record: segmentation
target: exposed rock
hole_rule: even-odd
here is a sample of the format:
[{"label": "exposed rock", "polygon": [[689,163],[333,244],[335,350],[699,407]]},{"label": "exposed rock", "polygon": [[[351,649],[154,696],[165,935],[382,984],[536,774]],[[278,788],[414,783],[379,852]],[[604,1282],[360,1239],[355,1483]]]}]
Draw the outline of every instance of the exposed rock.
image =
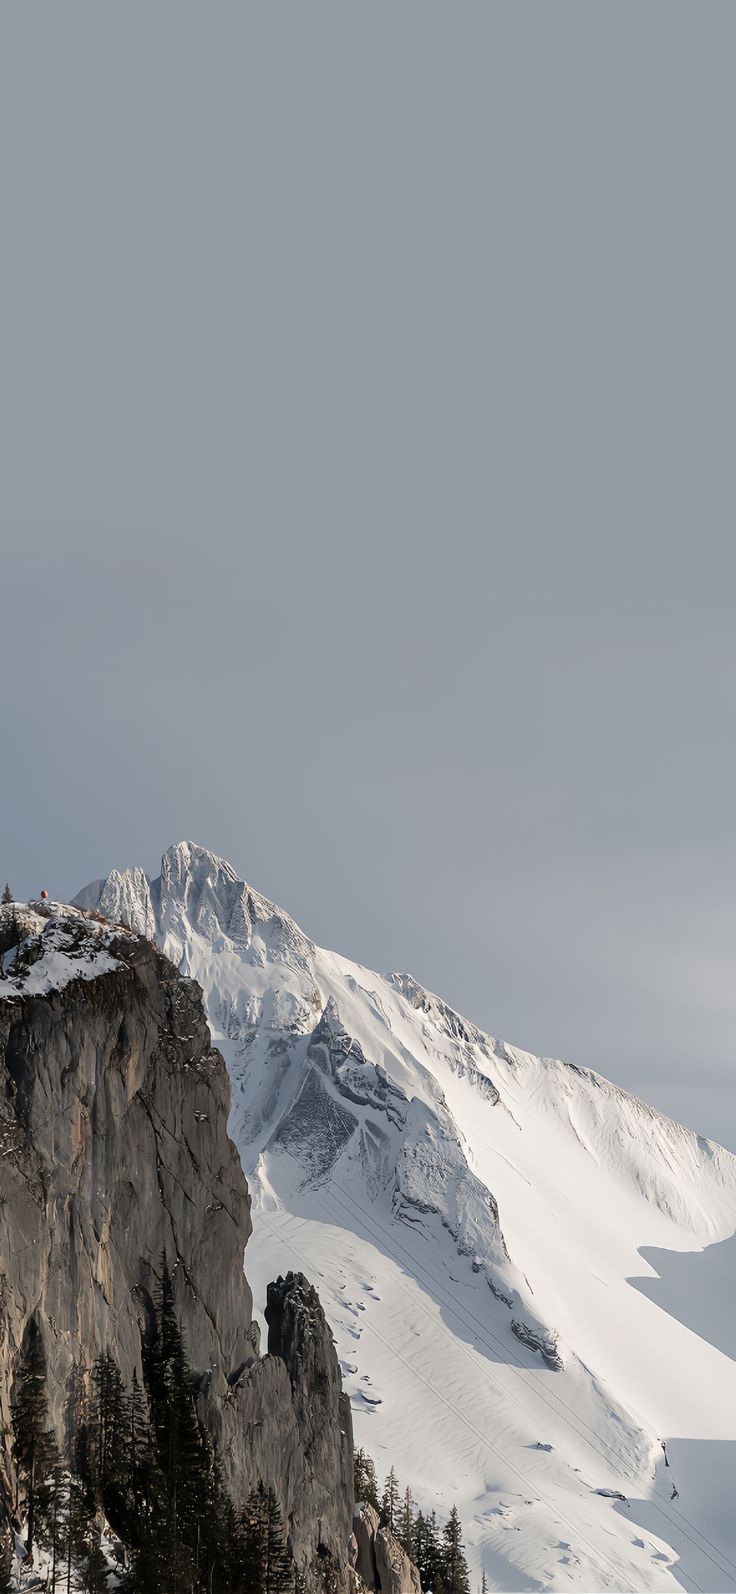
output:
[{"label": "exposed rock", "polygon": [[[317,1548],[331,1548],[335,1535],[329,1529],[336,1517],[344,1526],[341,1542],[345,1554],[349,1537],[353,1498],[352,1424],[349,1399],[342,1391],[340,1369],[336,1351],[315,1289],[301,1273],[291,1273],[268,1285],[265,1315],[268,1326],[268,1358],[279,1358],[289,1371],[293,1407],[306,1469],[302,1500],[297,1489],[295,1496],[295,1510],[309,1513],[317,1525]],[[323,1536],[322,1523],[329,1528]]]},{"label": "exposed rock", "polygon": [[421,1594],[421,1585],[418,1571],[389,1527],[383,1527],[376,1533],[374,1542],[380,1594]]},{"label": "exposed rock", "polygon": [[527,1323],[513,1319],[511,1325],[512,1331],[517,1339],[531,1349],[540,1353],[546,1365],[553,1371],[560,1371],[564,1365],[560,1352],[558,1336],[552,1331],[542,1332],[531,1328]]},{"label": "exposed rock", "polygon": [[261,1360],[242,1252],[251,1230],[250,1201],[240,1162],[227,1134],[229,1087],[223,1059],[211,1044],[198,987],[139,935],[54,906],[48,920],[16,908],[0,926],[5,942],[0,977],[0,1363],[0,1464],[12,1496],[15,1486],[8,1436],[11,1386],[17,1355],[31,1317],[39,1322],[46,1352],[50,1414],[61,1439],[67,1382],[74,1362],[86,1367],[105,1348],[112,1352],[126,1381],[141,1371],[140,1346],[165,1255],[171,1271],[188,1353],[198,1383],[200,1412],[218,1441],[229,1487],[239,1499],[259,1476],[274,1487],[283,1508],[294,1552],[308,1575],[310,1564],[333,1565],[337,1587],[346,1588],[352,1493],[351,1425],[331,1336],[315,1293],[300,1275],[290,1275],[269,1291],[269,1353]]},{"label": "exposed rock", "polygon": [[378,1513],[369,1503],[359,1502],[355,1509],[353,1519],[353,1533],[356,1545],[355,1572],[365,1588],[381,1594],[421,1594],[420,1574],[389,1527],[381,1527]]},{"label": "exposed rock", "polygon": [[378,1587],[378,1578],[375,1553],[375,1537],[379,1527],[379,1517],[375,1508],[366,1502],[359,1502],[356,1506],[353,1517],[353,1532],[357,1549],[355,1569],[367,1588],[375,1591]]}]

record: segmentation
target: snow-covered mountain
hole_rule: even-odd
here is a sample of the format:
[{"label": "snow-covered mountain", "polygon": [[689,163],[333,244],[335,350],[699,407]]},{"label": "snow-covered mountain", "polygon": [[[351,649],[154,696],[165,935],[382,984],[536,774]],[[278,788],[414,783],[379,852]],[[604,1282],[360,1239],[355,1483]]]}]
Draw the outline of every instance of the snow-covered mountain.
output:
[{"label": "snow-covered mountain", "polygon": [[317,1284],[338,1344],[358,1442],[371,1452],[381,1473],[392,1464],[421,1504],[444,1515],[457,1500],[474,1562],[496,1589],[736,1589],[736,1157],[646,1106],[591,1071],[536,1057],[487,1036],[406,975],[381,976],[313,944],[292,920],[205,849],[182,843],[167,851],[155,882],[139,869],[113,873],[82,891],[75,903],[147,933],[203,988],[214,1038],[226,1057],[232,1081],[231,1134],[238,1146],[252,1193],[254,1229],[245,1264],[257,1303],[269,1278],[298,1264]]}]

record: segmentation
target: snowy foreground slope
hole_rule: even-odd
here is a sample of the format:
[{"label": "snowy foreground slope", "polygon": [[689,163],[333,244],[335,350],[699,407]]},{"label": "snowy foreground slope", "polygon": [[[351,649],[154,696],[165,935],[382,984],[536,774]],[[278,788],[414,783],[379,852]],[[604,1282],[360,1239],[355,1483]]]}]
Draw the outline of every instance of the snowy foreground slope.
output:
[{"label": "snowy foreground slope", "polygon": [[245,1260],[256,1303],[275,1274],[298,1265],[316,1282],[338,1344],[358,1442],[371,1451],[381,1474],[392,1464],[424,1509],[460,1506],[471,1560],[496,1589],[736,1590],[736,1158],[664,1117],[590,1071],[531,1056],[481,1033],[406,975],[381,976],[315,946],[287,915],[238,879],[231,867],[202,848],[182,843],[166,852],[157,882],[134,869],[89,886],[76,900],[153,937],[204,989],[213,1034],[229,1065],[233,1095],[230,1126],[252,1190],[254,1231]]}]

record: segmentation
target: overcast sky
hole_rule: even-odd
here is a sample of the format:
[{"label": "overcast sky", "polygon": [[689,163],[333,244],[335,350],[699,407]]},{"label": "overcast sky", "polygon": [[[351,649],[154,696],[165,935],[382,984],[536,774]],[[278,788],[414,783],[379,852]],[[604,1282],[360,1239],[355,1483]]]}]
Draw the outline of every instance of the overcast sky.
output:
[{"label": "overcast sky", "polygon": [[112,867],[140,862],[152,872],[171,841],[192,838],[221,853],[319,940],[379,969],[407,969],[489,1030],[531,1049],[592,1066],[736,1149],[735,589],[734,517],[736,6],[725,4],[402,4],[90,3],[39,7],[13,3],[0,16],[2,553],[0,595],[2,757],[0,867],[20,897],[45,887],[63,898]]}]

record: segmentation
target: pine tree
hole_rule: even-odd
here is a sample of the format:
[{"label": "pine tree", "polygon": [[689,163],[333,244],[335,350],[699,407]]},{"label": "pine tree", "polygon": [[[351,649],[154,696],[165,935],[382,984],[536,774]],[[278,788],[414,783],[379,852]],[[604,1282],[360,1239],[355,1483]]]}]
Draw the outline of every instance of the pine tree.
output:
[{"label": "pine tree", "polygon": [[66,1542],[66,1573],[64,1585],[65,1594],[71,1594],[72,1586],[72,1570],[81,1571],[86,1565],[90,1549],[94,1515],[88,1492],[79,1477],[73,1473],[68,1476],[66,1495],[65,1522]]},{"label": "pine tree", "polygon": [[178,1556],[168,1516],[163,1514],[158,1523],[156,1531],[152,1530],[132,1553],[130,1569],[126,1577],[119,1582],[118,1589],[124,1594],[169,1594],[184,1587],[186,1594],[190,1594],[192,1583],[190,1578],[189,1589],[174,1572]]},{"label": "pine tree", "polygon": [[50,1555],[50,1588],[55,1591],[61,1587],[61,1568],[64,1564],[66,1552],[65,1523],[65,1504],[66,1478],[58,1456],[53,1467],[36,1487],[34,1532],[36,1540]]},{"label": "pine tree", "polygon": [[158,1466],[163,1478],[173,1546],[189,1548],[196,1562],[201,1538],[202,1518],[208,1483],[208,1459],[197,1419],[182,1332],[175,1308],[173,1284],[166,1260],[163,1256],[154,1335],[147,1349],[144,1366]]},{"label": "pine tree", "polygon": [[282,1514],[275,1492],[260,1481],[251,1490],[241,1516],[237,1555],[235,1559],[233,1587],[244,1594],[294,1594],[299,1580],[287,1542]]},{"label": "pine tree", "polygon": [[36,1513],[39,1491],[50,1477],[56,1464],[56,1448],[53,1433],[47,1426],[48,1416],[46,1390],[46,1362],[42,1337],[36,1318],[29,1321],[14,1377],[11,1395],[11,1407],[13,1430],[13,1452],[19,1476],[25,1488],[26,1498],[26,1542],[28,1553],[32,1551],[35,1540]]},{"label": "pine tree", "polygon": [[125,1525],[127,1498],[126,1482],[130,1466],[128,1404],[120,1371],[110,1352],[106,1351],[94,1361],[91,1377],[91,1389],[86,1428],[87,1462],[94,1487],[111,1521],[122,1529]]},{"label": "pine tree", "polygon": [[354,1452],[354,1493],[356,1502],[361,1501],[372,1505],[376,1511],[380,1511],[377,1481],[375,1467],[371,1457],[361,1447]]},{"label": "pine tree", "polygon": [[428,1518],[423,1519],[423,1545],[420,1549],[414,1542],[421,1559],[414,1558],[420,1574],[422,1589],[432,1590],[434,1594],[444,1594],[443,1550],[435,1512],[433,1511]]},{"label": "pine tree", "polygon": [[388,1526],[393,1532],[397,1520],[399,1505],[399,1485],[394,1468],[391,1467],[385,1482],[380,1511],[382,1526]]},{"label": "pine tree", "polygon": [[127,1473],[129,1537],[134,1547],[141,1544],[150,1528],[156,1504],[161,1492],[154,1454],[153,1440],[147,1399],[134,1369],[131,1391],[127,1409],[128,1419],[127,1450],[128,1466]]},{"label": "pine tree", "polygon": [[413,1521],[409,1553],[411,1559],[417,1567],[420,1573],[420,1579],[423,1589],[428,1587],[425,1578],[426,1540],[426,1525],[423,1513],[418,1509]]},{"label": "pine tree", "polygon": [[397,1516],[396,1533],[400,1543],[410,1557],[414,1524],[414,1514],[411,1490],[407,1487]]},{"label": "pine tree", "polygon": [[[157,1594],[164,1567],[168,1569],[168,1581],[162,1584],[163,1594],[175,1594],[181,1584],[188,1594],[208,1580],[207,1594],[227,1593],[229,1547],[221,1538],[232,1530],[232,1522],[217,1460],[210,1440],[198,1422],[191,1373],[175,1305],[173,1281],[162,1255],[160,1285],[156,1302],[153,1332],[144,1348],[143,1369],[150,1410],[150,1431],[154,1466],[148,1469],[149,1525],[144,1527],[145,1537],[135,1571],[144,1594]],[[157,1499],[156,1479],[161,1480]]]},{"label": "pine tree", "polygon": [[282,1514],[274,1490],[269,1488],[267,1499],[268,1549],[267,1569],[265,1594],[292,1594],[294,1586],[294,1572],[292,1559],[287,1544]]},{"label": "pine tree", "polygon": [[12,904],[14,899],[9,884],[6,882],[2,895],[2,903],[5,905]]},{"label": "pine tree", "polygon": [[224,1485],[220,1460],[215,1446],[208,1434],[204,1432],[203,1440],[206,1462],[206,1475],[204,1495],[201,1504],[201,1518],[197,1562],[202,1583],[208,1594],[230,1594],[234,1569],[235,1527],[235,1513]]},{"label": "pine tree", "polygon": [[241,1519],[241,1573],[243,1594],[266,1594],[266,1584],[268,1560],[268,1519],[266,1493],[263,1483],[259,1483],[251,1488]]},{"label": "pine tree", "polygon": [[484,1570],[482,1576],[480,1590],[480,1594],[488,1594],[488,1588],[486,1575]]},{"label": "pine tree", "polygon": [[221,1509],[222,1519],[222,1542],[226,1548],[226,1556],[217,1560],[213,1588],[214,1594],[241,1594],[242,1585],[239,1579],[239,1529],[238,1518],[231,1498],[228,1491],[223,1489]]},{"label": "pine tree", "polygon": [[443,1532],[442,1555],[442,1570],[444,1589],[444,1594],[470,1594],[469,1575],[462,1540],[462,1530],[457,1507],[453,1505],[450,1515]]},{"label": "pine tree", "polygon": [[77,1573],[86,1566],[90,1548],[94,1511],[90,1503],[87,1489],[78,1476],[68,1470],[58,1459],[52,1471],[39,1488],[37,1498],[37,1537],[51,1554],[51,1588],[62,1594],[72,1594],[72,1579],[77,1587]]}]

